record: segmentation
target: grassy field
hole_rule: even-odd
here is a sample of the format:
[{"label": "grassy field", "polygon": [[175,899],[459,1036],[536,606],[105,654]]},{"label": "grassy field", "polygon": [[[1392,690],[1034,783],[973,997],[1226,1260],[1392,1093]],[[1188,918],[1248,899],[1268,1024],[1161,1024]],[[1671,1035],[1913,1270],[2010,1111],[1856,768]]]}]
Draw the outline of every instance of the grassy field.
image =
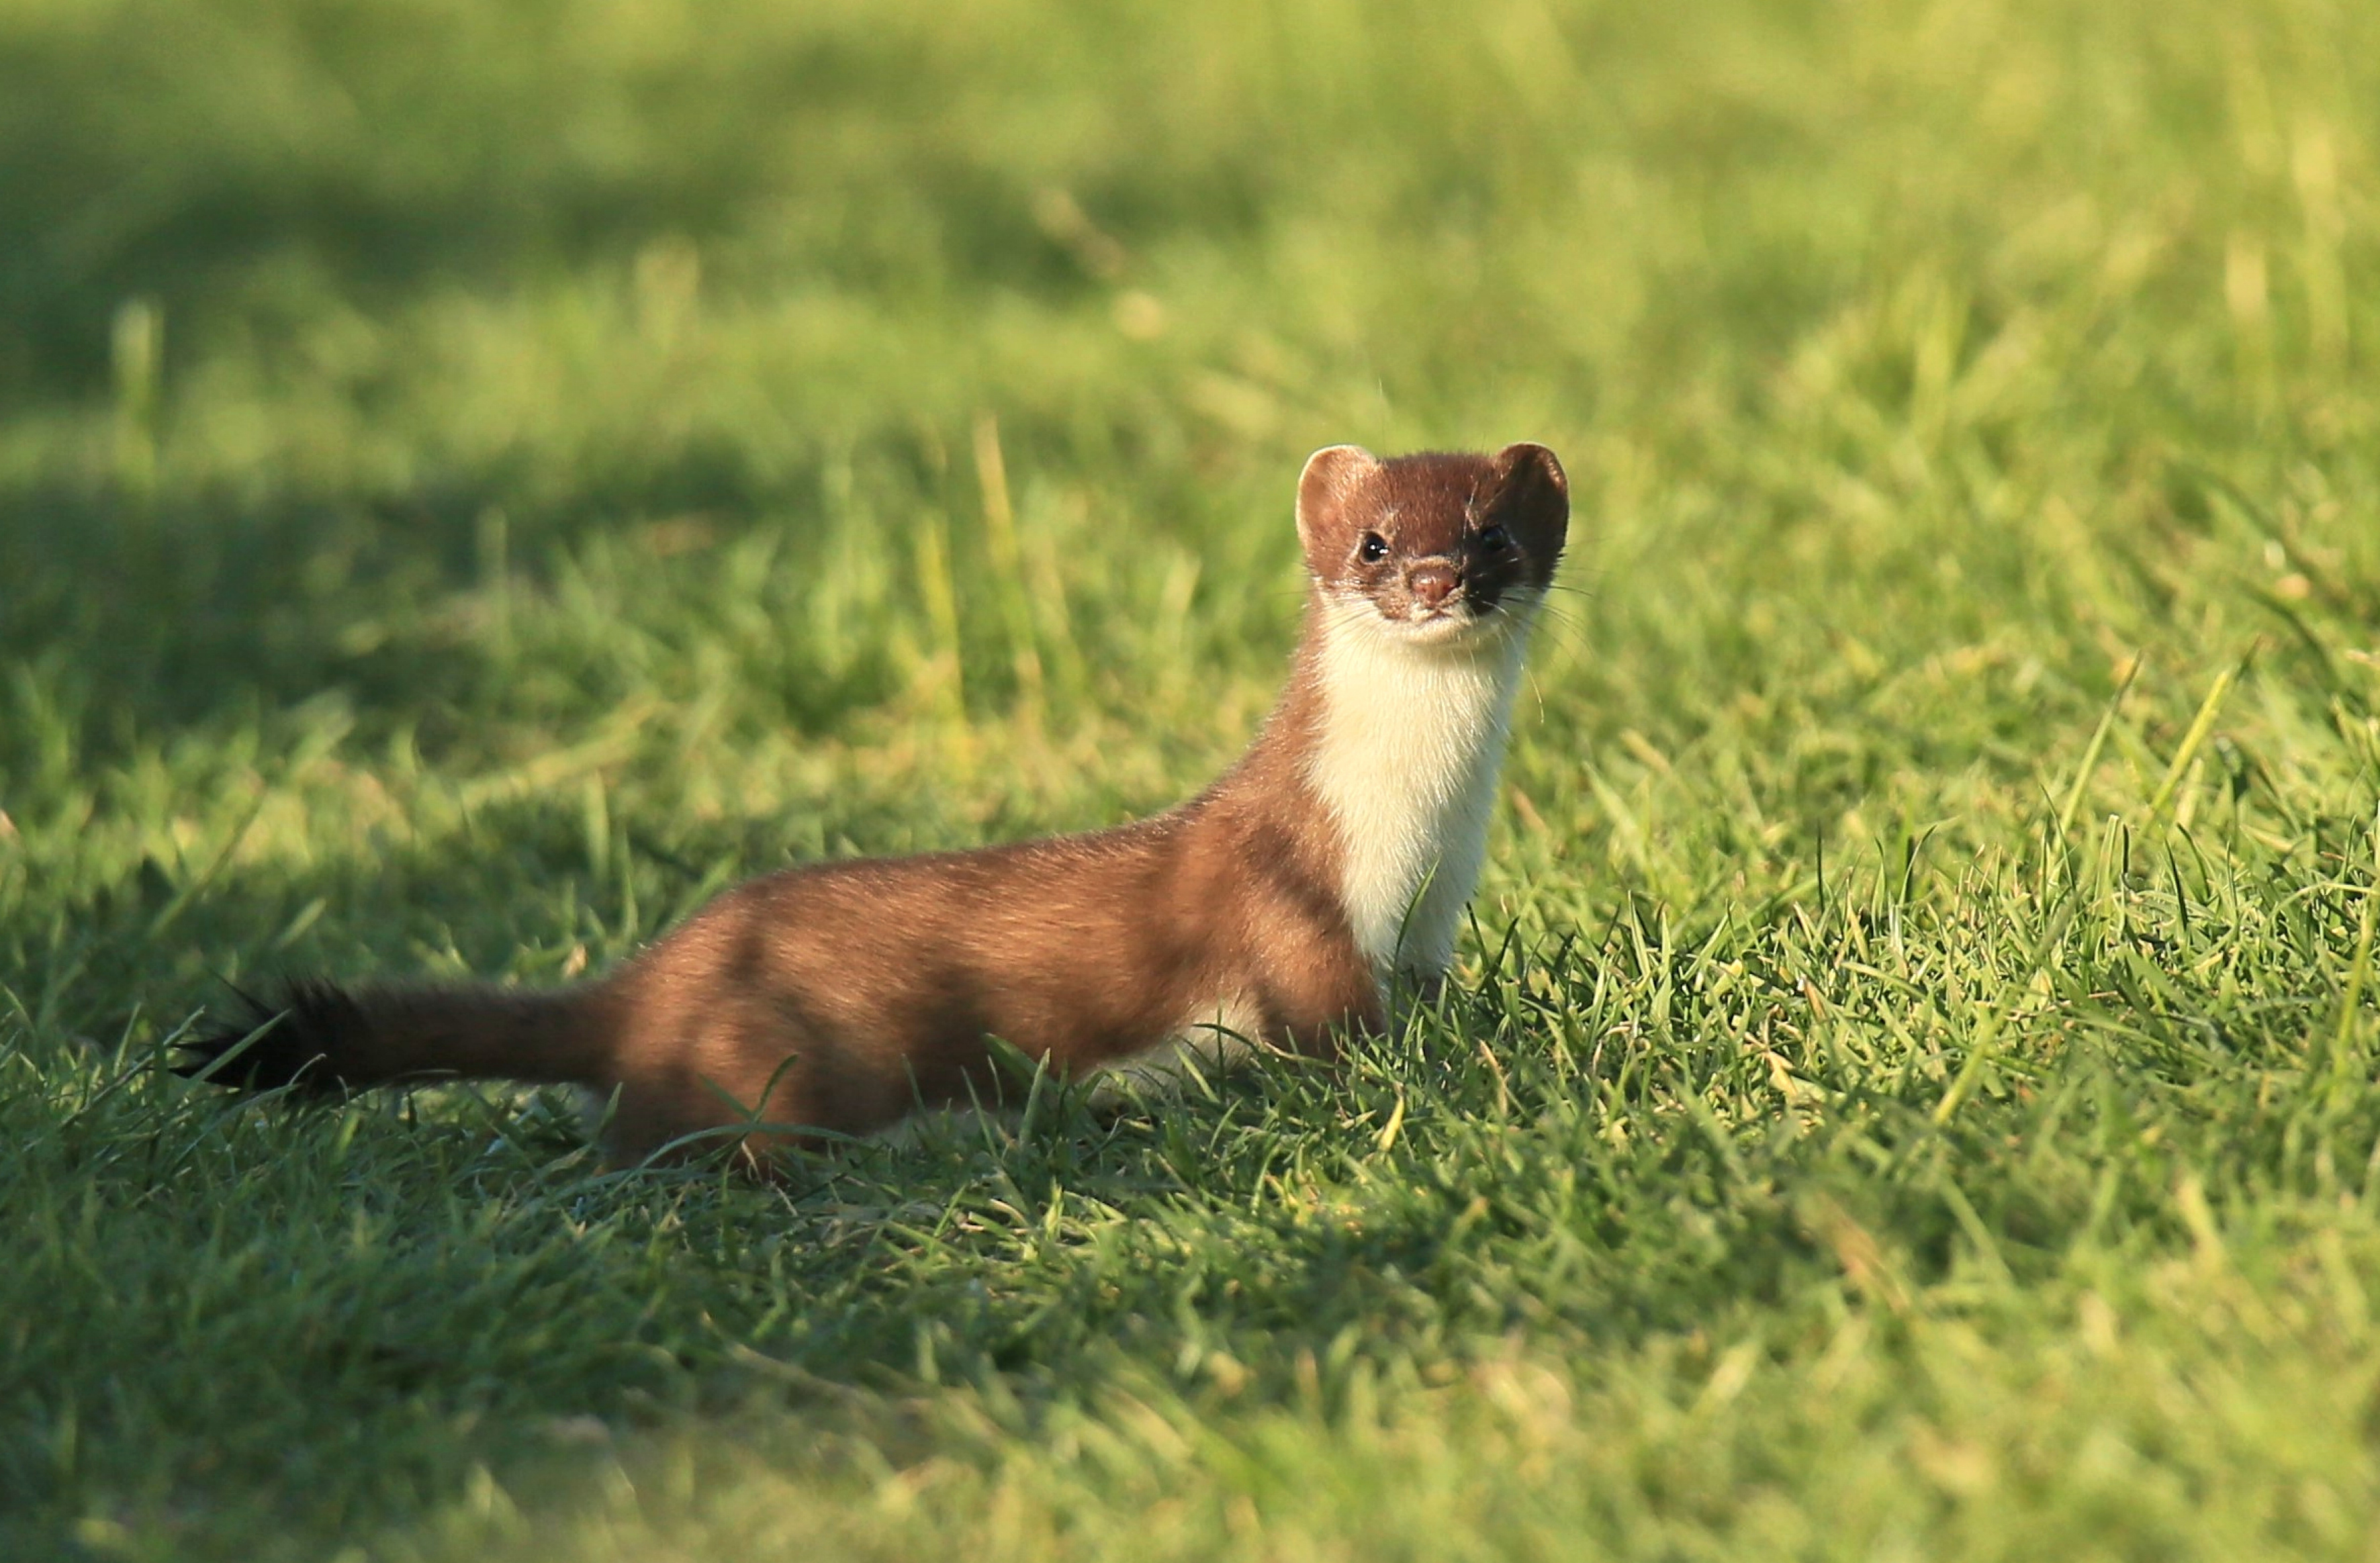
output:
[{"label": "grassy field", "polygon": [[[2380,1541],[2380,10],[2366,0],[1226,4],[19,0],[0,9],[0,1556],[38,1558],[2118,1558],[2369,1557]],[[606,1174],[561,1099],[445,1090],[311,1112],[240,1106],[159,1072],[165,1044],[234,982],[305,971],[559,977],[616,959],[731,879],[788,863],[1101,825],[1172,801],[1230,757],[1265,709],[1294,624],[1293,478],[1314,445],[1488,445],[1528,437],[1563,454],[1579,500],[1565,610],[1540,637],[1458,992],[1339,1074],[1269,1066],[1110,1124],[1050,1096],[1014,1132],[949,1127],[756,1188],[709,1172]]]}]

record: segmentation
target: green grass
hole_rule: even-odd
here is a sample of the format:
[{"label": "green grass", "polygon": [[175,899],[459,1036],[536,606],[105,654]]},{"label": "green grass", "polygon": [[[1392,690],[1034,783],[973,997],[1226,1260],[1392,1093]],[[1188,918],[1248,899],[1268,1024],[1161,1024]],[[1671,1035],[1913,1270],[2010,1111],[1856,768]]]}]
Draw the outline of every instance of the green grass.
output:
[{"label": "green grass", "polygon": [[[184,1558],[1251,1557],[2366,1557],[2380,1534],[2380,10],[2361,0],[1648,6],[681,4],[26,0],[0,19],[0,1556]],[[1293,479],[1316,444],[1487,445],[1529,437],[1563,454],[1579,502],[1565,609],[1539,641],[1461,983],[1443,1011],[1336,1074],[1273,1066],[1108,1125],[1058,1097],[1014,1131],[957,1130],[808,1167],[783,1191],[699,1173],[605,1174],[557,1099],[446,1091],[310,1113],[237,1106],[157,1072],[164,1043],[233,978],[471,971],[535,982],[613,960],[733,878],[793,863],[1100,825],[1172,801],[1230,757],[1265,709],[1294,625]]]}]

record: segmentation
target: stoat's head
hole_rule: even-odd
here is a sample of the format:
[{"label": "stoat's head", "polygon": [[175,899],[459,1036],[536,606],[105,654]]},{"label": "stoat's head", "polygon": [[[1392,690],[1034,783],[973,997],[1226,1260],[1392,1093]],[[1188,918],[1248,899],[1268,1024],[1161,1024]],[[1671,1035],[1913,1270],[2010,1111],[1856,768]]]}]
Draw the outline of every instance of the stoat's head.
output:
[{"label": "stoat's head", "polygon": [[1352,444],[1325,448],[1309,457],[1300,480],[1296,516],[1307,570],[1326,608],[1369,617],[1394,638],[1423,644],[1458,642],[1523,622],[1550,583],[1566,538],[1569,505],[1566,477],[1555,455],[1543,445],[1517,442],[1491,454],[1431,453],[1383,459]]}]

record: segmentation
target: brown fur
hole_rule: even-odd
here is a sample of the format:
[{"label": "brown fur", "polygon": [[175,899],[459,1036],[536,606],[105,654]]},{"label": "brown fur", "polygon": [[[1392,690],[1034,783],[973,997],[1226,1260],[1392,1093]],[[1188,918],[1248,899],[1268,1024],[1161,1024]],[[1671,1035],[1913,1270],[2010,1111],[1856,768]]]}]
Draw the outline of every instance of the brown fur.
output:
[{"label": "brown fur", "polygon": [[[990,1036],[1077,1078],[1143,1054],[1223,1005],[1256,1019],[1259,1043],[1321,1057],[1384,1023],[1383,973],[1357,948],[1341,894],[1342,826],[1317,796],[1306,767],[1323,715],[1316,627],[1330,595],[1360,595],[1387,620],[1420,620],[1452,600],[1486,616],[1516,587],[1543,588],[1563,544],[1567,488],[1550,452],[1523,444],[1490,456],[1429,454],[1383,462],[1345,446],[1318,454],[1300,482],[1299,528],[1314,588],[1287,688],[1247,755],[1207,790],[1167,814],[1111,830],[957,853],[813,866],[772,874],[732,889],[604,978],[558,990],[297,985],[285,1004],[192,1045],[184,1068],[246,1084],[348,1088],[448,1076],[577,1083],[617,1097],[611,1150],[634,1160],[699,1133],[759,1121],[861,1135],[889,1126],[915,1107],[995,1098]],[[1364,559],[1366,534],[1381,535],[1381,558]]]}]

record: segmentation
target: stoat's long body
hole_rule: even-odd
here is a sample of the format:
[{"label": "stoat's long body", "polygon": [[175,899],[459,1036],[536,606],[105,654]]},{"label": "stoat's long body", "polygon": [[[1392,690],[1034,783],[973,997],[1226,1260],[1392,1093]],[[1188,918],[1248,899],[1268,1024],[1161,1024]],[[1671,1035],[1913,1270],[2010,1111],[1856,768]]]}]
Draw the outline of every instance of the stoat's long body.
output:
[{"label": "stoat's long body", "polygon": [[603,978],[555,990],[297,984],[280,1011],[249,1017],[190,1046],[189,1072],[246,1044],[216,1075],[248,1085],[341,1089],[448,1077],[575,1083],[616,1098],[611,1151],[631,1160],[700,1132],[756,1121],[859,1134],[888,1127],[914,1108],[996,1098],[990,1036],[1076,1078],[1158,1063],[1184,1045],[1221,1052],[1242,1041],[1320,1055],[1382,1025],[1392,984],[1441,978],[1477,876],[1525,639],[1567,536],[1567,481],[1549,450],[1520,443],[1491,455],[1434,454],[1383,460],[1344,445],[1317,453],[1300,480],[1296,517],[1311,586],[1301,636],[1282,697],[1246,755],[1207,791],[1164,815],[1106,831],[950,854],[823,865],[771,874],[733,889]]}]

